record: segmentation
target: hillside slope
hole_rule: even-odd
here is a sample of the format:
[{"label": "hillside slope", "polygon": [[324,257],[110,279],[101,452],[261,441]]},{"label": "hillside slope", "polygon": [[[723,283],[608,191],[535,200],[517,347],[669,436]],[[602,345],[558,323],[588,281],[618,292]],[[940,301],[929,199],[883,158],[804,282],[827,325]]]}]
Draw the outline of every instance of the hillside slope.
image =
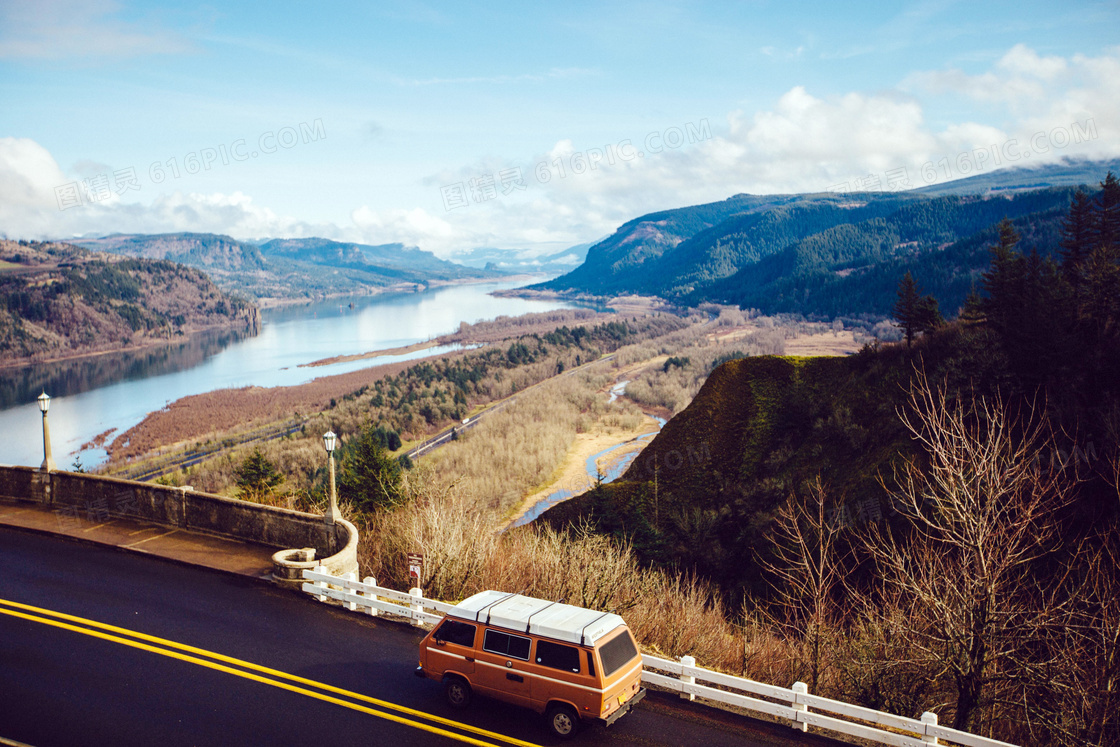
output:
[{"label": "hillside slope", "polygon": [[229,327],[259,331],[260,319],[256,306],[224,294],[202,271],[165,260],[135,259],[92,251],[62,243],[19,242],[0,240],[0,364],[15,364],[117,350],[181,337],[202,329]]},{"label": "hillside slope", "polygon": [[619,480],[556,506],[543,515],[555,527],[588,519],[600,531],[632,541],[639,554],[649,562],[694,568],[730,591],[758,585],[758,558],[766,556],[768,525],[775,509],[819,473],[835,498],[835,506],[859,506],[882,514],[886,509],[886,493],[877,480],[910,447],[895,414],[909,371],[896,356],[870,353],[844,358],[802,358],[765,356],[733,360],[715,369],[691,404],[668,423]]}]

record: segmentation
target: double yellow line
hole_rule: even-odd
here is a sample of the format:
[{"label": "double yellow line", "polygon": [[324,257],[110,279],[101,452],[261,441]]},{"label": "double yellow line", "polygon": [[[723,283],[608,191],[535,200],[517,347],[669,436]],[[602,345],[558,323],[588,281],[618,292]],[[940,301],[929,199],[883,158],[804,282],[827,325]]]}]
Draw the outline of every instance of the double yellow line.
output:
[{"label": "double yellow line", "polygon": [[[407,726],[482,747],[496,747],[495,742],[524,747],[537,747],[531,743],[337,687],[188,645],[88,619],[8,600],[0,599],[0,614],[43,624],[176,659],[344,707]],[[467,734],[472,734],[492,741],[484,741]],[[386,710],[378,710],[362,703],[373,705]]]}]

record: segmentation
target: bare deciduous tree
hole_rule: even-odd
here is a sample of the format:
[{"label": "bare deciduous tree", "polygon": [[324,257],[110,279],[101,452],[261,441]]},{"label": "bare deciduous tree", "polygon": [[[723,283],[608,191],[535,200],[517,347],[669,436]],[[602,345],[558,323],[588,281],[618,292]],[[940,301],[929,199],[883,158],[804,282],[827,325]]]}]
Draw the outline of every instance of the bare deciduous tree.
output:
[{"label": "bare deciduous tree", "polygon": [[898,508],[910,519],[908,535],[902,538],[874,525],[867,544],[887,588],[910,604],[914,646],[950,679],[956,691],[954,729],[976,728],[983,707],[990,701],[992,685],[1005,679],[1004,663],[1020,647],[1029,628],[1041,618],[1048,596],[1042,592],[1033,566],[1059,544],[1057,510],[1069,500],[1070,486],[1059,472],[1049,470],[1047,461],[1036,457],[1049,440],[1045,420],[1035,407],[1028,407],[1021,418],[1009,415],[1005,401],[964,395],[958,401],[933,388],[920,370],[916,375],[902,420],[924,452],[924,464],[912,459],[896,474]]},{"label": "bare deciduous tree", "polygon": [[806,500],[800,500],[794,495],[778,510],[773,527],[774,535],[774,557],[764,564],[770,575],[770,582],[775,594],[774,610],[767,615],[772,625],[802,643],[804,665],[808,670],[810,692],[818,692],[822,673],[825,645],[836,630],[837,616],[835,594],[843,580],[843,552],[838,536],[842,528],[830,521],[826,507],[828,494],[818,476],[809,485]]}]

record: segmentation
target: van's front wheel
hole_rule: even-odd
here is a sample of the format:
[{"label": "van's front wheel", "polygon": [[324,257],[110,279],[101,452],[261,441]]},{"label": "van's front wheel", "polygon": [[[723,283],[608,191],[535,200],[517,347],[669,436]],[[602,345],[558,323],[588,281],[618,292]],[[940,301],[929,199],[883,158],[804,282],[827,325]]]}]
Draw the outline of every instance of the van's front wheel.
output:
[{"label": "van's front wheel", "polygon": [[549,728],[554,734],[562,739],[568,739],[574,736],[579,730],[580,722],[578,715],[574,709],[564,704],[554,704],[548,708],[546,716]]},{"label": "van's front wheel", "polygon": [[445,697],[449,705],[453,708],[459,710],[464,709],[470,704],[472,697],[472,689],[468,682],[459,677],[453,676],[444,677],[443,684]]}]

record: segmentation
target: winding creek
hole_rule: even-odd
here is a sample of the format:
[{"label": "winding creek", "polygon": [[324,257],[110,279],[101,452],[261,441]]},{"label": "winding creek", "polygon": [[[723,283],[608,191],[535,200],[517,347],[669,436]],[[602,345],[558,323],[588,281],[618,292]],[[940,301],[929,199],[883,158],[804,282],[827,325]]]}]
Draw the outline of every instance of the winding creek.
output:
[{"label": "winding creek", "polygon": [[[658,429],[599,451],[586,459],[585,469],[589,485],[593,485],[600,475],[603,483],[613,482],[621,476],[641,451],[636,450],[608,463],[605,470],[599,466],[600,461],[617,451],[629,446],[638,441],[648,441],[658,434],[667,421],[659,416],[651,416],[657,421]],[[586,491],[589,486],[585,486],[578,489],[568,488],[559,489],[547,495],[510,524],[509,528],[527,525],[538,518],[549,509],[558,504]],[[617,383],[611,388],[608,402],[613,402],[624,394],[628,379]]]}]

